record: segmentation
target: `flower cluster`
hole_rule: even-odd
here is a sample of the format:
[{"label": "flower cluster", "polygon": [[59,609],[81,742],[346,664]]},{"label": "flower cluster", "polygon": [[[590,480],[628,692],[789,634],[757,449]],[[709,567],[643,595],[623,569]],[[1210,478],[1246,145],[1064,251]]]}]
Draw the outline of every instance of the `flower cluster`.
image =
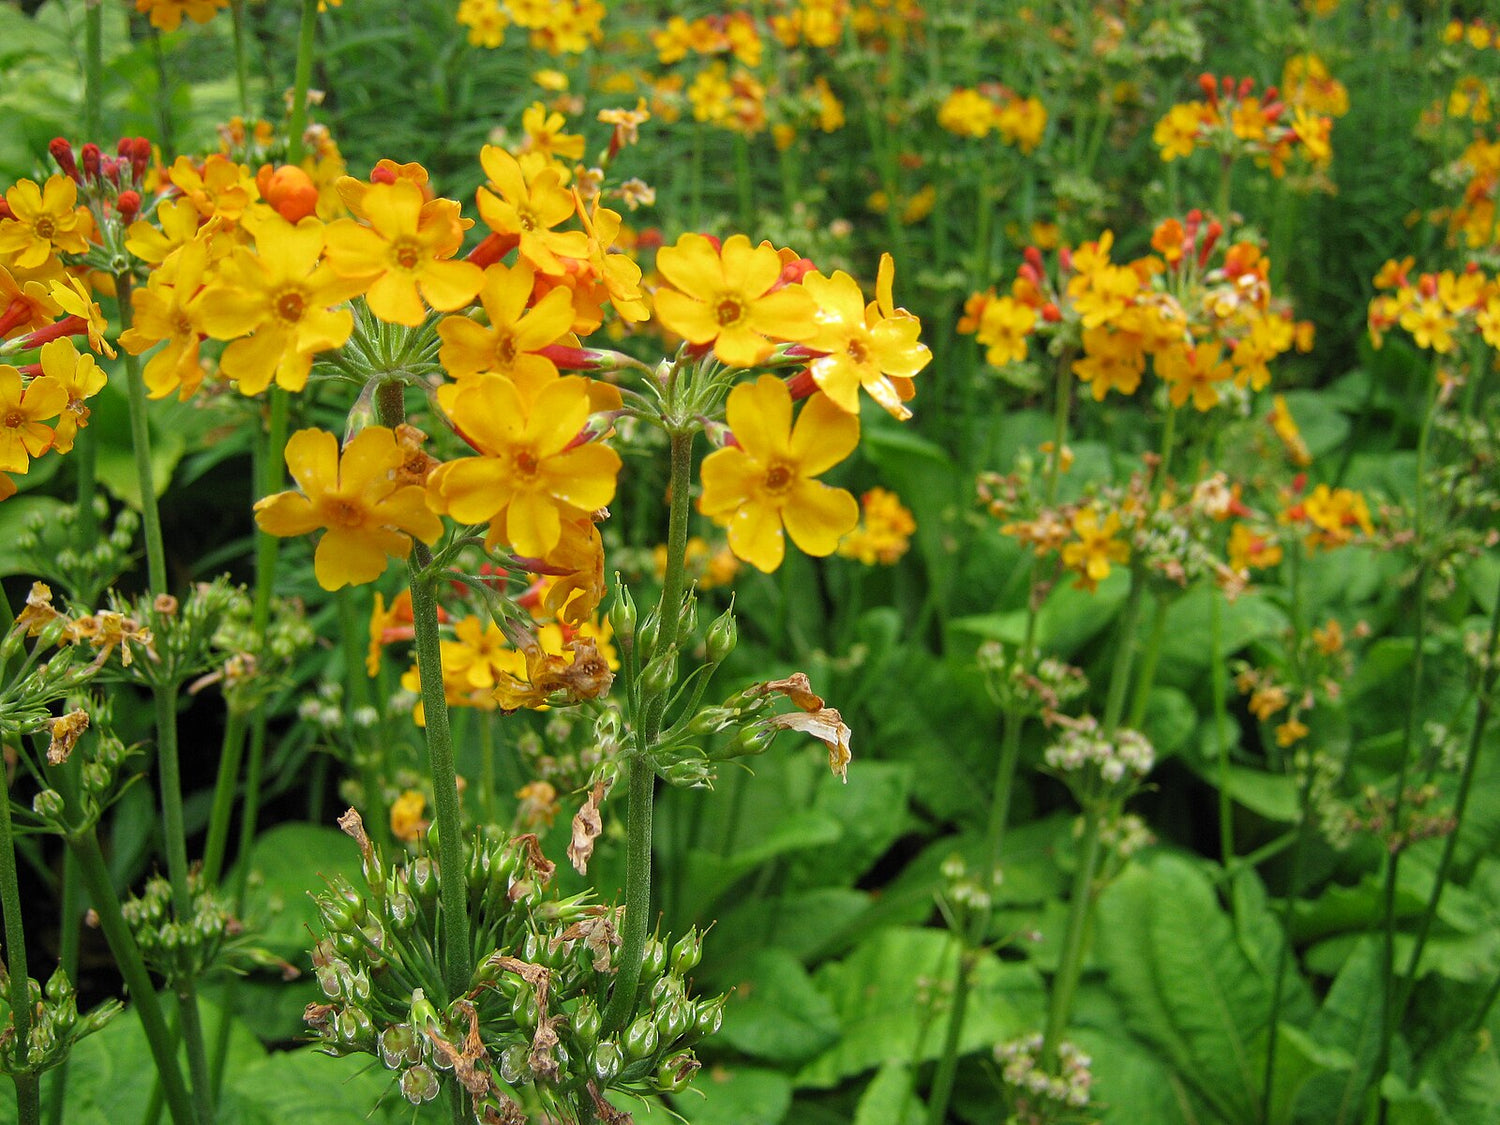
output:
[{"label": "flower cluster", "polygon": [[1043,1125],[1047,1122],[1068,1118],[1058,1116],[1083,1109],[1091,1103],[1092,1058],[1069,1041],[1059,1042],[1057,1050],[1058,1075],[1047,1074],[1040,1066],[1043,1037],[1038,1033],[996,1045],[994,1052],[1012,1111],[1011,1120],[1020,1125]]},{"label": "flower cluster", "polygon": [[1092,715],[1075,720],[1055,719],[1066,725],[1060,739],[1045,750],[1044,761],[1049,769],[1060,776],[1077,780],[1077,784],[1090,791],[1101,785],[1107,789],[1130,789],[1151,770],[1155,760],[1155,751],[1144,735],[1135,730],[1117,729],[1111,737],[1106,736]]},{"label": "flower cluster", "polygon": [[1288,350],[1311,347],[1311,326],[1293,322],[1289,308],[1273,298],[1269,281],[1270,264],[1256,244],[1244,240],[1224,245],[1222,225],[1193,210],[1183,220],[1165,219],[1152,232],[1153,254],[1120,265],[1112,261],[1113,232],[1076,248],[1060,247],[1054,276],[1039,249],[1028,246],[1009,294],[998,297],[993,289],[971,295],[957,328],[985,345],[988,362],[998,366],[1025,359],[1031,335],[1058,337],[1079,355],[1071,370],[1100,402],[1112,391],[1128,395],[1138,390],[1149,359],[1174,408],[1191,402],[1200,413],[1222,402],[1227,386],[1258,392],[1269,384],[1271,362]]},{"label": "flower cluster", "polygon": [[[1308,82],[1323,79],[1306,60],[1293,73],[1298,101],[1284,100],[1275,86],[1256,94],[1254,80],[1201,74],[1197,82],[1204,98],[1173,105],[1154,127],[1153,138],[1165,162],[1188,157],[1198,148],[1215,150],[1227,162],[1246,156],[1278,178],[1285,176],[1290,161],[1299,158],[1317,172],[1327,168],[1333,155],[1330,143],[1332,117],[1315,109],[1307,91]],[[1316,96],[1317,102],[1338,104],[1326,80]]]},{"label": "flower cluster", "polygon": [[1003,142],[1029,154],[1040,144],[1047,121],[1047,113],[1042,103],[1036,97],[1022,97],[1004,86],[996,84],[985,84],[975,88],[960,87],[951,92],[938,108],[937,119],[940,127],[961,137],[982,138],[997,132]]}]

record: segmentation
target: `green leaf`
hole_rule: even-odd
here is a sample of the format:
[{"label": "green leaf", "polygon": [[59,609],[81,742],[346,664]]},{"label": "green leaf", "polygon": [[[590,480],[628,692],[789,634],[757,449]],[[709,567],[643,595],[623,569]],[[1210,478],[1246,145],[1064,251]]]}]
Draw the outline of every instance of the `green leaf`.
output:
[{"label": "green leaf", "polygon": [[237,1107],[239,1125],[282,1125],[295,1121],[297,1125],[368,1125],[370,1121],[411,1122],[413,1109],[396,1091],[393,1074],[365,1056],[329,1057],[309,1047],[292,1051],[272,1053],[257,1064],[229,1071],[226,1102]]},{"label": "green leaf", "polygon": [[1104,892],[1099,903],[1099,955],[1133,1032],[1153,1046],[1177,1074],[1227,1122],[1257,1123],[1264,1052],[1263,1042],[1270,1003],[1270,983],[1244,953],[1207,877],[1185,859],[1163,854],[1148,865],[1133,866]]},{"label": "green leaf", "polygon": [[907,796],[912,767],[905,763],[866,761],[851,769],[845,784],[826,771],[819,780],[813,803],[813,811],[841,821],[843,830],[838,839],[798,862],[799,884],[854,884],[908,827],[911,819],[907,809]]},{"label": "green leaf", "polygon": [[[1119,614],[1128,590],[1128,574],[1117,567],[1092,594],[1064,581],[1055,588],[1037,615],[1036,640],[1037,645],[1066,659],[1108,627]],[[962,617],[949,622],[951,630],[1019,646],[1025,638],[1027,612],[1023,609],[1010,612]]]},{"label": "green leaf", "polygon": [[[944,1013],[923,999],[937,981],[952,981],[960,948],[958,941],[945,932],[922,928],[891,928],[877,931],[842,961],[823,965],[815,975],[815,983],[832,1001],[842,1030],[841,1038],[799,1072],[797,1085],[828,1089],[848,1077],[891,1063],[936,1059],[942,1051]],[[986,952],[977,962],[959,1053],[982,1049],[1036,1026],[1041,1017],[1043,994],[1040,978],[1030,966],[1002,962]]]},{"label": "green leaf", "polygon": [[766,949],[753,954],[736,974],[735,990],[726,1010],[720,1039],[745,1054],[776,1062],[801,1062],[827,1047],[838,1037],[839,1025],[832,1003],[814,985],[799,959],[784,950]]},{"label": "green leaf", "polygon": [[1220,658],[1226,659],[1255,641],[1282,633],[1289,626],[1285,613],[1265,593],[1249,592],[1226,604],[1213,583],[1205,582],[1197,585],[1180,597],[1169,607],[1158,667],[1159,682],[1181,686],[1189,686],[1207,669],[1213,654],[1206,640],[1211,634],[1211,621],[1215,600],[1219,601],[1221,640]]},{"label": "green leaf", "polygon": [[786,1076],[776,1071],[749,1067],[728,1068],[715,1066],[700,1074],[688,1090],[671,1098],[672,1109],[693,1125],[780,1125],[791,1103],[792,1084]]},{"label": "green leaf", "polygon": [[34,517],[47,522],[55,521],[59,513],[66,505],[61,501],[47,496],[23,494],[12,498],[0,506],[0,576],[31,573],[30,564],[17,548],[17,543],[24,530]]},{"label": "green leaf", "polygon": [[924,1117],[922,1100],[915,1095],[910,1067],[903,1063],[893,1061],[883,1064],[861,1096],[852,1125],[919,1125]]},{"label": "green leaf", "polygon": [[339,874],[354,880],[359,869],[359,855],[351,839],[335,829],[299,823],[288,823],[272,828],[258,837],[250,855],[250,870],[244,915],[261,944],[276,954],[305,968],[306,952],[312,942],[308,929],[315,930],[319,915],[310,895],[325,888],[328,880]]}]

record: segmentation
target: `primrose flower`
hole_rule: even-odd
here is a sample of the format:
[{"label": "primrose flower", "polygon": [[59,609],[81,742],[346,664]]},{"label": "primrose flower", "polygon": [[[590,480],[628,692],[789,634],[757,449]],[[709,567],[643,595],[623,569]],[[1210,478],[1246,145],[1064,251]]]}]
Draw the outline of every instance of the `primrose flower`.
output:
[{"label": "primrose flower", "polygon": [[184,16],[199,24],[206,24],[216,12],[229,6],[229,0],[135,0],[136,11],[148,15],[151,25],[161,31],[170,32],[177,31]]},{"label": "primrose flower", "polygon": [[916,524],[911,512],[903,505],[896,493],[876,487],[861,495],[862,524],[841,541],[837,551],[840,556],[856,559],[865,566],[894,565],[909,549],[911,535],[916,531]]},{"label": "primrose flower", "polygon": [[0,472],[28,473],[30,459],[47,451],[53,445],[54,429],[42,420],[57,417],[69,404],[69,392],[60,381],[50,375],[42,375],[24,384],[20,373],[14,366],[0,364]]},{"label": "primrose flower", "polygon": [[1098,511],[1092,507],[1083,507],[1076,512],[1071,525],[1078,540],[1065,544],[1062,550],[1062,560],[1065,566],[1078,572],[1079,578],[1076,585],[1091,592],[1097,588],[1097,584],[1111,573],[1111,563],[1125,563],[1129,558],[1129,544],[1114,538],[1122,525],[1117,512],[1110,512],[1101,524]]},{"label": "primrose flower", "polygon": [[765,374],[754,383],[737,384],[728,397],[727,419],[737,444],[711,453],[702,464],[703,491],[699,506],[704,515],[727,527],[729,543],[735,555],[768,573],[778,568],[784,557],[784,530],[804,553],[824,557],[836,551],[840,539],[859,523],[859,505],[849,492],[817,482],[816,477],[847,457],[858,443],[859,419],[839,408],[826,394],[810,397],[793,427],[791,394],[783,381]]},{"label": "primrose flower", "polygon": [[481,375],[439,388],[437,400],[464,439],[481,455],[438,466],[427,482],[431,508],[466,523],[490,523],[487,546],[507,541],[518,555],[543,559],[557,546],[563,535],[563,517],[604,508],[612,501],[621,457],[612,449],[594,441],[576,442],[590,415],[589,382],[579,376],[559,377],[530,397],[504,375]]},{"label": "primrose flower", "polygon": [[774,350],[774,341],[804,341],[818,332],[816,301],[803,286],[781,284],[783,262],[769,242],[752,247],[746,235],[733,235],[719,247],[702,234],[687,233],[673,247],[663,247],[657,254],[657,269],[674,288],[662,288],[655,295],[656,312],[662,324],[694,345],[713,344],[716,357],[728,366],[747,368],[765,362]]},{"label": "primrose flower", "polygon": [[910,379],[931,361],[931,351],[917,339],[921,328],[918,318],[894,306],[892,292],[894,265],[890,254],[881,255],[877,284],[877,300],[866,305],[859,285],[847,274],[839,270],[829,279],[815,272],[804,277],[803,286],[819,305],[817,333],[808,340],[807,347],[826,354],[812,361],[808,369],[816,383],[841,409],[858,414],[858,391],[862,386],[878,404],[899,421],[911,418],[911,412],[902,402],[915,392]]},{"label": "primrose flower", "polygon": [[529,308],[536,272],[524,259],[511,268],[498,263],[486,268],[479,297],[489,321],[488,327],[461,315],[442,319],[437,330],[443,342],[438,356],[445,370],[457,380],[488,372],[507,376],[529,389],[535,389],[559,375],[555,363],[539,351],[562,340],[568,333],[575,317],[570,292],[566,287],[554,288]]},{"label": "primrose flower", "polygon": [[314,568],[319,583],[326,591],[372,581],[384,571],[388,558],[408,554],[413,536],[430,544],[442,533],[442,521],[427,507],[422,487],[399,484],[394,477],[404,457],[392,430],[384,427],[369,427],[352,438],[341,455],[334,434],[310,428],[294,434],[286,445],[286,463],[301,492],[287,491],[260,499],[255,506],[257,525],[270,536],[289,537],[327,528],[315,551]]},{"label": "primrose flower", "polygon": [[490,182],[478,189],[477,202],[481,217],[496,235],[520,249],[520,254],[540,271],[555,275],[562,274],[565,268],[558,256],[578,259],[589,257],[588,236],[582,231],[557,231],[553,228],[573,217],[577,208],[575,197],[562,186],[561,171],[554,165],[547,163],[532,175],[527,175],[517,158],[499,146],[487,145],[481,150],[480,162]]},{"label": "primrose flower", "polygon": [[410,180],[399,179],[394,182],[373,184],[364,192],[360,202],[369,227],[344,219],[329,226],[327,234],[328,263],[335,275],[359,282],[371,311],[382,320],[415,328],[427,316],[423,300],[435,310],[451,311],[469,303],[484,283],[481,269],[471,262],[447,260],[460,248],[464,231],[472,222],[460,217],[458,202],[440,198],[427,201],[421,188]]},{"label": "primrose flower", "polygon": [[160,268],[151,272],[147,287],[132,289],[133,325],[119,336],[121,345],[132,355],[139,355],[163,340],[168,343],[146,363],[143,376],[151,398],[162,398],[177,389],[180,399],[186,399],[199,387],[205,374],[199,358],[202,332],[200,311],[205,290],[201,287],[210,256],[207,242],[193,241],[184,246]]},{"label": "primrose flower", "polygon": [[53,447],[60,453],[71,452],[77,430],[86,426],[91,412],[84,401],[101,391],[107,382],[107,374],[90,353],[80,354],[70,339],[60,338],[42,345],[39,358],[43,376],[55,379],[67,394],[67,400],[54,427]]},{"label": "primrose flower", "polygon": [[29,179],[22,179],[5,192],[5,200],[12,217],[0,221],[0,254],[6,255],[14,266],[24,270],[36,269],[58,253],[85,253],[93,227],[88,211],[77,207],[77,184],[65,175],[53,175],[42,188]]},{"label": "primrose flower", "polygon": [[1217,342],[1209,342],[1190,348],[1178,346],[1165,349],[1155,356],[1157,374],[1169,385],[1169,397],[1173,406],[1182,407],[1191,396],[1195,409],[1205,413],[1221,400],[1215,384],[1229,380],[1233,374],[1231,364],[1221,359],[1221,348]]}]

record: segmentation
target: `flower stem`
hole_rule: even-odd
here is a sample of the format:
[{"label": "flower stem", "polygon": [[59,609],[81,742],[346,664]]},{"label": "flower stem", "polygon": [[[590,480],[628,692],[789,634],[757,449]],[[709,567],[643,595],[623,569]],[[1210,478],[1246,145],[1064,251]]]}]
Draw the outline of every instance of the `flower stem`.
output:
[{"label": "flower stem", "polygon": [[98,143],[102,141],[103,127],[103,88],[102,31],[103,9],[102,0],[94,0],[85,5],[84,20],[85,37],[84,54],[85,85],[83,111],[83,128],[85,139]]},{"label": "flower stem", "polygon": [[299,164],[305,154],[304,135],[307,118],[307,96],[310,85],[316,38],[317,0],[302,0],[294,83],[291,95],[287,142],[287,163],[294,165]]},{"label": "flower stem", "polygon": [[1081,974],[1088,928],[1096,893],[1094,884],[1101,844],[1101,817],[1098,802],[1090,802],[1084,809],[1083,835],[1075,873],[1058,972],[1054,980],[1039,1062],[1042,1072],[1050,1074],[1056,1065],[1060,1043],[1068,1025],[1073,999]]},{"label": "flower stem", "polygon": [[1214,724],[1214,743],[1218,751],[1219,779],[1218,790],[1219,834],[1222,866],[1227,870],[1235,858],[1234,832],[1232,802],[1229,790],[1229,771],[1231,763],[1229,740],[1225,732],[1227,721],[1226,689],[1223,678],[1223,641],[1222,604],[1220,598],[1214,597],[1211,602],[1210,617],[1210,660],[1209,669],[1212,700],[1212,720]]},{"label": "flower stem", "polygon": [[1500,590],[1497,590],[1492,608],[1489,632],[1483,654],[1486,661],[1480,676],[1477,706],[1453,808],[1451,829],[1446,836],[1429,898],[1419,923],[1414,943],[1407,960],[1403,984],[1398,993],[1393,1015],[1399,1021],[1403,1018],[1417,974],[1419,963],[1443,894],[1456,850],[1486,729],[1491,716],[1493,698],[1500,662]]},{"label": "flower stem", "polygon": [[[147,417],[147,395],[139,358],[127,350],[124,358],[128,384],[130,429],[137,478],[139,486],[147,554],[149,589],[159,595],[168,592],[165,556],[158,508],[152,473],[150,438]],[[116,278],[120,318],[123,330],[128,330],[133,324],[133,309],[131,301],[132,278],[128,273],[120,273]]]},{"label": "flower stem", "polygon": [[251,106],[249,91],[249,69],[246,42],[248,37],[245,25],[245,0],[231,0],[231,18],[232,22],[236,83],[241,113],[245,120],[247,129],[251,126],[251,120],[254,115]]},{"label": "flower stem", "polygon": [[[603,1027],[612,1030],[622,1026],[633,1007],[644,954],[651,903],[652,828],[655,774],[648,756],[659,735],[671,687],[644,703],[641,725],[636,732],[636,747],[626,763],[627,787],[627,830],[625,903],[615,984],[602,1018]],[[685,578],[685,560],[690,510],[693,429],[683,428],[672,430],[669,525],[666,570],[657,612],[659,628],[655,653],[664,653],[678,643]]]},{"label": "flower stem", "polygon": [[197,1119],[175,1055],[176,1038],[168,1028],[142,956],[126,923],[93,827],[68,839],[68,845],[78,858],[83,879],[100,924],[142,1023],[164,1092],[169,1112],[175,1125],[195,1125]]},{"label": "flower stem", "polygon": [[[12,1013],[14,1037],[12,1049],[24,1067],[29,1047],[32,1009],[30,1001],[27,959],[21,902],[13,839],[8,783],[0,799],[0,911],[2,911],[9,977],[9,1002]],[[40,1125],[41,1115],[39,1076],[34,1070],[14,1072],[18,1124],[23,1125]]]},{"label": "flower stem", "polygon": [[1282,912],[1282,937],[1272,989],[1268,1020],[1269,1033],[1261,1094],[1263,1120],[1272,1121],[1279,1025],[1285,980],[1292,953],[1291,922],[1302,876],[1302,867],[1309,835],[1308,828],[1311,821],[1309,806],[1311,789],[1315,775],[1313,763],[1308,761],[1306,775],[1299,790],[1298,813],[1299,820],[1291,860],[1289,879]]}]

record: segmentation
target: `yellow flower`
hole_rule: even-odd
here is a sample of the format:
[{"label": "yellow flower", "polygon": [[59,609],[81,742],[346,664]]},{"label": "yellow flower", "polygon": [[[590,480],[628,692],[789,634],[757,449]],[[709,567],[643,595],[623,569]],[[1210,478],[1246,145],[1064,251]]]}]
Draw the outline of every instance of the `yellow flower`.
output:
[{"label": "yellow flower", "polygon": [[561,113],[550,112],[544,104],[538,102],[533,104],[522,114],[522,129],[525,135],[524,151],[541,153],[551,159],[582,160],[585,152],[585,137],[580,134],[567,134],[563,132],[567,122]]},{"label": "yellow flower", "polygon": [[911,412],[902,402],[913,395],[911,380],[931,359],[931,351],[918,340],[921,324],[916,317],[894,306],[892,292],[894,265],[890,254],[881,255],[877,284],[877,300],[866,305],[859,285],[847,274],[839,270],[829,279],[815,272],[804,277],[803,286],[818,304],[818,330],[806,346],[826,354],[812,361],[808,368],[815,382],[841,409],[858,414],[858,392],[861,385],[879,405],[899,421],[911,418]]},{"label": "yellow flower", "polygon": [[455,640],[442,643],[442,664],[445,680],[451,678],[468,692],[493,690],[501,674],[522,675],[525,670],[525,657],[510,646],[503,632],[493,621],[486,623],[471,615],[456,622],[454,626]]},{"label": "yellow flower", "polygon": [[470,302],[483,284],[483,271],[471,262],[447,260],[460,248],[464,231],[472,222],[460,217],[458,202],[441,198],[425,201],[422,189],[407,179],[372,185],[364,192],[360,203],[371,226],[363,226],[351,220],[339,220],[327,229],[328,264],[337,275],[362,283],[370,310],[383,321],[413,327],[421,324],[427,313],[422,300],[435,309],[449,312]]},{"label": "yellow flower", "polygon": [[447,463],[435,470],[427,483],[431,508],[468,524],[488,522],[487,547],[506,541],[518,555],[539,559],[548,555],[562,539],[564,516],[603,508],[612,501],[621,458],[614,450],[593,440],[574,445],[590,415],[588,381],[578,376],[562,377],[544,386],[532,399],[525,396],[512,380],[500,375],[478,375],[460,384],[447,384],[437,391],[438,402],[462,436],[480,455]]},{"label": "yellow flower", "polygon": [[1083,507],[1075,513],[1072,523],[1073,530],[1078,539],[1063,546],[1062,559],[1065,566],[1079,573],[1078,587],[1091,591],[1096,590],[1098,582],[1110,575],[1112,562],[1121,563],[1128,561],[1130,552],[1128,544],[1113,537],[1122,525],[1118,513],[1110,512],[1101,525],[1098,511],[1092,507]]},{"label": "yellow flower", "polygon": [[1024,360],[1028,353],[1028,337],[1036,325],[1037,315],[1033,308],[1007,295],[982,302],[975,326],[977,342],[986,346],[986,362],[997,367]]},{"label": "yellow flower", "polygon": [[221,370],[247,395],[259,394],[273,379],[286,390],[300,391],[306,384],[314,353],[343,346],[352,332],[353,318],[348,309],[331,309],[359,292],[363,283],[340,278],[321,258],[326,227],[313,217],[306,218],[294,226],[273,213],[253,223],[256,252],[239,246],[219,269],[219,279],[207,288],[197,305],[203,331],[217,339],[233,341],[222,355]]},{"label": "yellow flower", "polygon": [[768,242],[752,248],[746,235],[733,235],[718,249],[706,236],[691,233],[683,235],[673,247],[663,247],[657,254],[657,269],[675,289],[662,288],[655,294],[656,312],[662,324],[694,345],[713,344],[716,357],[728,366],[747,368],[764,362],[774,351],[773,341],[803,341],[817,332],[817,304],[806,289],[797,285],[781,286],[782,260]]},{"label": "yellow flower", "polygon": [[1194,151],[1201,127],[1212,118],[1212,110],[1201,102],[1191,102],[1173,105],[1165,116],[1158,121],[1153,131],[1153,141],[1161,150],[1161,159],[1165,162],[1190,155]]},{"label": "yellow flower", "polygon": [[25,270],[35,269],[59,253],[86,253],[93,227],[89,212],[76,207],[77,185],[70,177],[54,174],[41,188],[32,180],[22,179],[5,192],[5,201],[13,217],[0,221],[0,254],[10,259],[7,264]]},{"label": "yellow flower", "polygon": [[856,559],[865,566],[892,565],[906,553],[910,544],[910,536],[916,531],[916,524],[911,512],[903,506],[895,493],[876,487],[861,495],[862,524],[841,541],[838,550],[840,556]]},{"label": "yellow flower", "polygon": [[490,182],[478,190],[477,201],[482,220],[502,239],[515,239],[510,245],[519,245],[520,254],[542,272],[555,275],[563,274],[565,268],[558,256],[582,260],[589,255],[588,236],[582,231],[556,231],[551,229],[573,217],[577,208],[574,196],[562,186],[562,174],[554,164],[546,164],[529,177],[516,157],[496,146],[487,145],[481,150],[480,161]]},{"label": "yellow flower", "polygon": [[71,318],[76,318],[77,327],[86,331],[91,349],[110,358],[115,358],[116,352],[105,337],[108,323],[100,308],[83,282],[74,274],[63,274],[63,280],[50,282],[51,299]]},{"label": "yellow flower", "polygon": [[154,213],[156,222],[160,224],[160,229],[150,221],[138,220],[129,227],[125,244],[126,249],[137,258],[156,266],[165,261],[171,253],[195,239],[200,225],[200,214],[191,199],[180,197],[159,202]]},{"label": "yellow flower", "polygon": [[1155,365],[1158,376],[1170,386],[1169,395],[1172,406],[1181,407],[1191,397],[1195,408],[1203,413],[1221,401],[1215,384],[1231,379],[1233,373],[1231,365],[1220,358],[1221,348],[1217,342],[1207,342],[1191,348],[1180,346],[1169,347],[1156,355]]},{"label": "yellow flower", "polygon": [[510,22],[498,0],[461,0],[455,17],[459,24],[468,28],[467,38],[470,45],[492,49],[500,47],[504,41],[504,32]]},{"label": "yellow flower", "polygon": [[828,556],[859,520],[859,506],[851,494],[814,479],[848,456],[858,443],[859,419],[839,408],[827,395],[817,394],[807,401],[793,428],[791,395],[783,381],[763,374],[756,382],[737,385],[727,399],[727,419],[737,444],[712,453],[703,461],[701,512],[728,529],[729,544],[735,555],[766,573],[776,570],[784,559],[784,530],[802,551],[815,556]]},{"label": "yellow flower", "polygon": [[54,418],[68,405],[69,395],[62,383],[50,375],[39,376],[24,384],[20,372],[12,365],[0,364],[0,472],[28,473],[30,458],[39,456],[52,446],[55,431],[42,420]]},{"label": "yellow flower", "polygon": [[574,315],[570,292],[565,286],[552,290],[528,310],[536,273],[528,262],[520,261],[513,269],[497,263],[485,269],[479,299],[489,319],[488,327],[461,315],[442,319],[437,330],[443,342],[438,356],[444,368],[455,379],[489,372],[508,376],[530,391],[559,376],[555,362],[537,352],[562,340],[569,332]]},{"label": "yellow flower", "polygon": [[44,377],[56,379],[67,394],[67,401],[54,427],[53,448],[64,454],[71,451],[77,430],[86,426],[90,411],[84,401],[101,391],[107,382],[107,375],[91,354],[80,354],[70,339],[61,338],[47,343],[40,350],[40,363]]},{"label": "yellow flower", "polygon": [[391,806],[389,819],[392,835],[398,840],[405,842],[414,842],[429,825],[422,815],[427,804],[422,793],[416,790],[407,790],[398,796]]},{"label": "yellow flower", "polygon": [[210,253],[206,242],[189,242],[150,275],[147,287],[134,289],[131,295],[134,314],[132,327],[121,334],[120,342],[131,355],[139,355],[163,340],[168,343],[148,361],[142,373],[151,398],[162,398],[177,389],[180,400],[190,397],[202,382],[204,371],[200,361],[202,284]]},{"label": "yellow flower", "polygon": [[260,499],[255,506],[257,524],[268,534],[283,537],[306,534],[321,527],[327,529],[315,550],[314,568],[319,584],[328,591],[372,581],[384,571],[388,557],[400,557],[410,552],[412,535],[429,544],[442,534],[442,521],[427,507],[421,486],[398,484],[394,478],[404,456],[391,429],[369,427],[353,437],[340,457],[337,439],[330,433],[314,429],[299,430],[287,443],[285,455],[288,467],[301,492],[287,491]]}]

